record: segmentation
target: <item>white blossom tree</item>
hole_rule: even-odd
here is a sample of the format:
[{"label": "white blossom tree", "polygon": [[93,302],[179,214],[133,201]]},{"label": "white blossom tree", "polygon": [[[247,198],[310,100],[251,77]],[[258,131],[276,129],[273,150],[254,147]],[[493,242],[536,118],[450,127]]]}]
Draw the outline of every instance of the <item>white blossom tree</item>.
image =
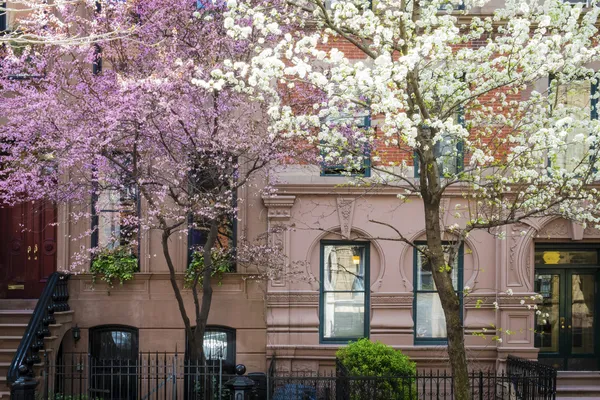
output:
[{"label": "white blossom tree", "polygon": [[[214,87],[224,80],[257,98],[270,94],[271,135],[297,136],[322,149],[324,162],[344,165],[349,174],[359,168],[369,147],[374,176],[354,183],[397,187],[398,201],[417,195],[423,200],[427,246],[418,248],[430,264],[445,316],[455,399],[470,399],[460,297],[452,284],[452,267],[459,248],[474,230],[486,230],[496,235],[499,227],[542,216],[557,215],[586,224],[598,224],[599,125],[597,115],[598,63],[600,59],[597,24],[600,6],[565,3],[559,0],[508,0],[485,17],[479,10],[488,5],[486,0],[443,1],[437,0],[350,0],[334,2],[319,0],[228,0],[228,16],[224,22],[230,37],[254,42],[254,56],[249,64],[213,73],[212,78],[196,82],[203,87]],[[462,194],[465,200],[444,224],[442,199],[449,190]],[[390,238],[416,246],[390,224]],[[358,124],[356,116],[369,114],[374,126],[366,128]],[[312,103],[284,100],[290,91]],[[405,156],[390,161],[385,152],[392,149]],[[236,84],[239,76],[246,76],[245,85]],[[274,46],[263,44],[278,38]],[[301,96],[307,90],[313,97]]]}]

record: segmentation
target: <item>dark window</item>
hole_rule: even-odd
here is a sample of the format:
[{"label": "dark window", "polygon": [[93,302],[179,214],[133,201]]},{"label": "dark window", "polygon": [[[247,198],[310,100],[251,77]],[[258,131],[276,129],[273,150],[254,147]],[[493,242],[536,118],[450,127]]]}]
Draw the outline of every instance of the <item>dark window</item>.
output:
[{"label": "dark window", "polygon": [[190,356],[191,351],[189,344],[189,340],[186,340],[185,359],[184,390],[184,400],[217,398],[216,394],[219,390],[219,382],[215,380],[219,373],[230,374],[230,376],[224,377],[223,381],[230,379],[235,372],[236,354],[236,331],[232,328],[221,326],[209,326],[205,329],[203,348],[206,360],[205,366],[199,361],[194,360]]},{"label": "dark window", "polygon": [[[231,216],[223,216],[219,227],[219,231],[216,243],[214,248],[224,250],[223,254],[225,258],[224,262],[228,263],[227,272],[235,272],[236,268],[235,257],[235,249],[237,245],[237,221],[235,217]],[[195,253],[201,254],[207,239],[209,226],[200,219],[195,219],[190,216],[190,228],[188,234],[188,265],[191,263],[196,255]]]},{"label": "dark window", "polygon": [[138,335],[138,330],[132,327],[122,326],[101,326],[90,329],[90,352],[91,356],[90,375],[90,395],[97,398],[116,400],[124,400],[137,398]]},{"label": "dark window", "polygon": [[[360,143],[353,143],[349,140],[345,142],[321,144],[320,149],[321,157],[323,160],[321,166],[321,176],[339,176],[349,174],[355,176],[362,176],[369,177],[371,173],[370,149],[368,144]],[[364,117],[344,118],[335,122],[337,129],[348,129],[349,131],[356,128],[361,129],[369,129],[371,126],[371,120],[370,116],[362,116]],[[349,168],[349,163],[354,162],[357,157],[362,157],[362,161],[360,165],[355,168]],[[343,121],[348,121],[348,127],[343,127]],[[353,137],[350,133],[349,138]],[[331,160],[326,158],[332,158]]]},{"label": "dark window", "polygon": [[334,241],[321,241],[320,329],[321,342],[345,342],[369,336],[369,242]]},{"label": "dark window", "polygon": [[[435,143],[434,148],[434,155],[437,161],[439,174],[443,177],[449,175],[453,175],[458,173],[463,170],[464,157],[463,142],[459,140],[453,135],[443,132],[441,134],[441,140]],[[458,112],[454,114],[454,122],[463,126],[465,125],[463,109],[461,107]],[[415,153],[414,157],[415,173],[415,177],[419,177],[420,173],[420,167],[418,155]]]},{"label": "dark window", "polygon": [[[4,11],[0,10],[0,34],[1,34],[7,30],[7,15],[6,11]],[[6,9],[6,3],[4,2],[0,2],[0,7],[4,9]]]},{"label": "dark window", "polygon": [[[236,350],[236,331],[232,328],[221,326],[209,326],[205,329],[203,346],[205,357],[208,364],[217,366],[222,362],[224,370],[228,371],[232,373],[235,366]],[[189,341],[186,341],[186,359],[190,359],[190,354]]]},{"label": "dark window", "polygon": [[[220,216],[217,241],[213,249],[219,249],[223,268],[220,268],[221,272],[224,268],[229,272],[234,272],[236,269],[235,261],[237,241],[237,219],[234,213],[225,214]],[[190,193],[202,196],[207,193],[211,194],[219,191],[221,187],[231,188],[231,185],[215,172],[205,160],[211,157],[206,157],[203,161],[196,162],[193,171],[189,176]],[[188,267],[192,262],[194,257],[201,253],[207,239],[208,233],[210,229],[210,221],[199,216],[190,215],[188,221]],[[236,209],[237,201],[237,190],[232,189],[232,210]],[[233,170],[232,175],[237,177],[237,171]],[[232,165],[237,164],[237,159],[233,159]]]},{"label": "dark window", "polygon": [[[423,254],[414,248],[414,289],[415,295],[414,300],[415,344],[446,344],[447,338],[445,317],[433,278],[431,263],[427,260]],[[462,302],[463,274],[463,248],[461,247],[456,257],[451,273],[454,287]],[[422,248],[426,248],[425,244],[417,245]]]},{"label": "dark window", "polygon": [[[96,190],[92,198],[92,227],[91,246],[100,250],[116,250],[123,248],[139,259],[139,232],[140,228],[138,218],[140,211],[140,204],[137,187],[133,182],[128,184],[128,179],[123,174],[116,179],[109,177],[97,178],[95,184]],[[126,164],[130,161],[130,157],[124,156],[119,160]]]}]

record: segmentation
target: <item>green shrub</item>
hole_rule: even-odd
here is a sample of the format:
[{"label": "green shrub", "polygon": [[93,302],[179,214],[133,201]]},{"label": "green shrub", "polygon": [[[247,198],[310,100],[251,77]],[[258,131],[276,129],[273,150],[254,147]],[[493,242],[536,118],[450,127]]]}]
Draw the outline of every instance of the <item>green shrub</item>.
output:
[{"label": "green shrub", "polygon": [[131,253],[131,248],[127,246],[120,246],[113,249],[104,249],[94,256],[90,270],[92,277],[92,282],[94,284],[99,274],[102,280],[106,282],[110,288],[114,288],[114,283],[117,279],[121,285],[126,281],[133,279],[133,275],[138,269],[138,261],[136,256]]},{"label": "green shrub", "polygon": [[374,343],[365,338],[351,343],[337,351],[336,355],[341,364],[345,367],[349,376],[372,377],[385,377],[385,379],[349,380],[351,400],[357,400],[367,399],[376,400],[403,399],[417,398],[414,377],[416,373],[416,364],[400,351],[378,341]]}]

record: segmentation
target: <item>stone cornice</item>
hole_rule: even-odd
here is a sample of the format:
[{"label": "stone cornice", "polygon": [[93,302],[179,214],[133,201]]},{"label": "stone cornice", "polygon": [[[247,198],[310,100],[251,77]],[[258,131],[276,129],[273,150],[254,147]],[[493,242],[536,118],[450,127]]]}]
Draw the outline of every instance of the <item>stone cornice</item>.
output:
[{"label": "stone cornice", "polygon": [[296,196],[290,195],[281,195],[277,196],[267,196],[263,197],[263,202],[265,206],[268,210],[268,219],[289,219],[291,216],[291,209],[295,202]]}]

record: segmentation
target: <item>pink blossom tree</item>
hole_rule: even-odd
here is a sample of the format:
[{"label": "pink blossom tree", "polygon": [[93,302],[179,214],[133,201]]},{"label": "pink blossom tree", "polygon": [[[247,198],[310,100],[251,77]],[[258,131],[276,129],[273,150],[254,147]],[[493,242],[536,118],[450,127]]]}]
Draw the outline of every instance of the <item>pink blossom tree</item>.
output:
[{"label": "pink blossom tree", "polygon": [[[169,270],[171,283],[190,343],[193,358],[203,359],[202,341],[212,301],[211,276],[225,255],[241,264],[266,265],[281,261],[275,248],[241,239],[237,244],[221,245],[232,229],[222,222],[236,218],[237,189],[249,184],[271,165],[294,155],[286,139],[269,133],[264,96],[251,96],[239,90],[231,90],[218,75],[219,69],[244,68],[250,42],[239,42],[227,36],[222,21],[223,3],[197,3],[186,0],[153,0],[134,2],[70,3],[59,5],[51,16],[46,9],[36,9],[20,24],[49,42],[21,47],[4,45],[0,68],[1,114],[7,118],[0,128],[0,204],[42,200],[70,204],[70,219],[91,218],[102,225],[103,219],[116,220],[121,230],[107,235],[98,228],[88,231],[95,239],[90,253],[67,266],[73,270],[81,270],[107,252],[126,257],[135,257],[139,237],[152,231],[160,231],[162,252]],[[174,238],[186,235],[191,228],[204,238],[197,254],[199,268],[187,275],[194,301],[193,315],[186,311],[169,243]],[[94,43],[85,45],[67,38],[94,37]],[[103,201],[116,212],[108,216],[100,214]],[[194,82],[214,78],[214,86],[199,87]],[[238,86],[244,86],[244,71],[239,70]],[[115,40],[112,32],[126,33]]]}]

